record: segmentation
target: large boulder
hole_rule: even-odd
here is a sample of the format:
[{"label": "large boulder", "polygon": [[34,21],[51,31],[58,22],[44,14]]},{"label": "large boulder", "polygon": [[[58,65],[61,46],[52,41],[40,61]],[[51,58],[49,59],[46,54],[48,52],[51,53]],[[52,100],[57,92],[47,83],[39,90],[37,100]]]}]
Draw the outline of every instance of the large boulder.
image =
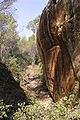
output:
[{"label": "large boulder", "polygon": [[39,24],[37,27],[36,32],[37,47],[42,60],[45,76],[46,80],[46,84],[54,100],[55,101],[56,101],[64,95],[67,95],[71,93],[74,93],[76,99],[79,95],[80,79],[80,0],[49,0],[48,4],[47,5],[44,9],[41,16]]}]

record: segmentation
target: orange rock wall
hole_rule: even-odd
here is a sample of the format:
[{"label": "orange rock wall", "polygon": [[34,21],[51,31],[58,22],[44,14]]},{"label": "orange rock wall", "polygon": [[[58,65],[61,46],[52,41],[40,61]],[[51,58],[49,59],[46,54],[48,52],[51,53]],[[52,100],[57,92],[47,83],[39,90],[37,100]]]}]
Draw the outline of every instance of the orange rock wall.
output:
[{"label": "orange rock wall", "polygon": [[[47,6],[44,9],[42,13],[39,25],[37,28],[36,37],[38,50],[43,64],[46,81],[46,84],[54,100],[55,101],[56,101],[61,97],[64,95],[68,95],[71,91],[72,92],[76,90],[73,90],[77,88],[76,92],[74,92],[77,96],[79,92],[79,80],[75,71],[75,61],[73,61],[73,55],[75,48],[75,44],[80,41],[80,38],[77,38],[77,36],[75,34],[76,38],[78,39],[73,38],[77,28],[76,23],[78,20],[80,24],[80,19],[77,18],[80,17],[79,11],[76,11],[76,9],[79,9],[80,11],[80,1],[78,1],[74,0],[74,2],[71,0],[57,0],[59,1],[55,3],[51,0],[52,1],[49,1]],[[76,84],[74,83],[77,83],[77,87],[75,87]],[[77,20],[76,22],[75,20],[75,16]],[[80,55],[80,53],[78,53],[77,56]],[[80,26],[78,26],[78,30],[80,27]],[[80,72],[80,69],[79,70]]]}]

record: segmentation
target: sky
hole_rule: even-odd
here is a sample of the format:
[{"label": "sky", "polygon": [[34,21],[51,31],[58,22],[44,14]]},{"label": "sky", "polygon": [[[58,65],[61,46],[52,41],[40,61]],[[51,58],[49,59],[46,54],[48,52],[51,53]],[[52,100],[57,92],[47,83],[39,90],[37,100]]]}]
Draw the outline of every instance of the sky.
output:
[{"label": "sky", "polygon": [[14,3],[13,6],[16,10],[17,9],[14,15],[14,17],[17,21],[18,26],[17,30],[19,33],[20,37],[26,36],[26,39],[28,39],[28,37],[32,35],[32,33],[29,29],[28,31],[26,27],[30,20],[31,21],[32,20],[40,14],[42,13],[42,11],[48,2],[48,0],[16,0],[18,1]]}]

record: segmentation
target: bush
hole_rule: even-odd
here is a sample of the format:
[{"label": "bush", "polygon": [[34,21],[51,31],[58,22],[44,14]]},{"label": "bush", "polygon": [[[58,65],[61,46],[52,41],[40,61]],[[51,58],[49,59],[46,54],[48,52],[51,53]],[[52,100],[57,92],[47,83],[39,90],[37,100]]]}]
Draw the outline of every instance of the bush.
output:
[{"label": "bush", "polygon": [[11,56],[8,58],[3,59],[2,62],[5,63],[10,71],[17,74],[18,72],[18,74],[24,70],[27,66],[28,65],[32,63],[32,58],[28,55],[20,54],[16,54],[18,55]]},{"label": "bush", "polygon": [[69,105],[70,101],[72,101],[72,100],[74,96],[72,95],[70,95],[69,100],[66,96],[61,99],[60,100],[60,101],[56,103],[52,103],[48,108],[46,108],[37,104],[31,105],[27,105],[26,107],[24,102],[24,104],[19,104],[19,106],[18,110],[14,113],[13,118],[13,120],[75,120],[73,119],[79,120],[80,118],[80,100],[78,100],[75,104],[77,105],[73,108],[71,108],[68,106],[66,105]]},{"label": "bush", "polygon": [[[66,96],[61,99],[60,100],[60,101],[56,103],[52,103],[46,108],[42,106],[41,107],[38,103],[34,102],[33,98],[29,95],[30,101],[31,101],[30,104],[26,105],[26,103],[24,102],[22,103],[18,103],[17,106],[17,110],[15,111],[14,112],[11,118],[14,120],[80,120],[80,100],[79,100],[75,102],[75,106],[72,108],[69,107],[70,103],[70,101],[73,101],[74,95],[70,95],[69,100],[67,96]],[[0,101],[0,119],[8,120],[9,119],[8,112],[10,115],[10,109],[8,109],[12,107],[12,105],[5,105],[3,101]]]},{"label": "bush", "polygon": [[11,106],[13,105],[8,105],[4,104],[3,100],[0,100],[0,119],[8,119],[8,115],[6,114],[11,110],[9,108],[13,107]]}]

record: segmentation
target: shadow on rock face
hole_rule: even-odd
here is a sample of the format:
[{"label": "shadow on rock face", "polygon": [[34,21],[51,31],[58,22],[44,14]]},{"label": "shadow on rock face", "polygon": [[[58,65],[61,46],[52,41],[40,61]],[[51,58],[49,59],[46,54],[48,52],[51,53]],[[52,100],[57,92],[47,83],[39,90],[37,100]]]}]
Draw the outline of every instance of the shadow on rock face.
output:
[{"label": "shadow on rock face", "polygon": [[6,105],[12,105],[13,106],[12,109],[16,110],[18,106],[16,105],[19,103],[23,103],[24,101],[27,105],[29,101],[24,92],[20,87],[18,82],[16,82],[11,73],[8,69],[5,64],[0,63],[0,101],[3,100],[3,103]]}]

